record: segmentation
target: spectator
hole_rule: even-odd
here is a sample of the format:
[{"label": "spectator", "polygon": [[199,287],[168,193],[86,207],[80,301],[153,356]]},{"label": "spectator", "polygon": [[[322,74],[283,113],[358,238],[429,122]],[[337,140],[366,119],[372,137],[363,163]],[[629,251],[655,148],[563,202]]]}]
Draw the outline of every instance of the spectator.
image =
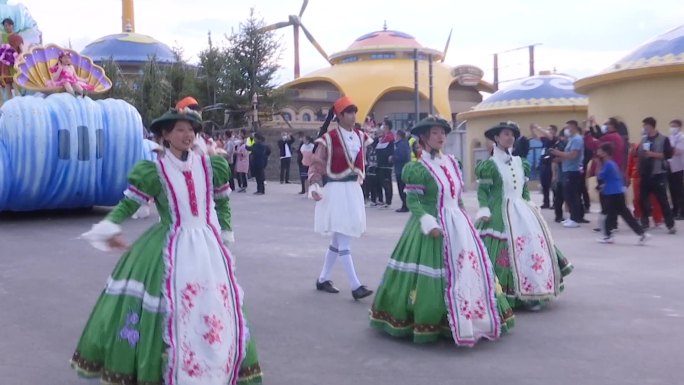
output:
[{"label": "spectator", "polygon": [[304,137],[304,143],[300,146],[299,151],[301,156],[300,167],[300,175],[302,187],[300,194],[306,194],[307,190],[308,171],[311,164],[313,160],[314,152],[314,146],[313,139],[309,136]]},{"label": "spectator", "polygon": [[251,151],[254,164],[252,165],[252,169],[257,185],[257,190],[254,195],[265,195],[265,171],[271,151],[269,147],[265,143],[265,137],[258,133],[254,135],[255,141],[254,145],[246,149]]},{"label": "spectator", "polygon": [[649,228],[648,219],[650,212],[650,208],[648,202],[649,196],[652,192],[658,201],[663,211],[666,225],[670,234],[675,234],[676,230],[672,213],[669,204],[666,191],[667,175],[667,160],[671,158],[672,154],[672,148],[669,139],[658,132],[656,126],[656,120],[650,116],[642,120],[645,135],[642,140],[638,152],[638,167],[641,178],[640,195],[640,203],[642,214],[642,227]]},{"label": "spectator", "polygon": [[[633,194],[633,214],[635,218],[643,223],[644,222],[640,204],[640,192],[641,180],[638,169],[638,151],[641,144],[637,143],[631,146],[627,167],[628,186],[631,185]],[[654,194],[652,192],[649,197],[649,201],[652,215],[655,227],[661,227],[664,223],[664,219],[662,210]],[[648,217],[646,217],[645,222],[648,222]]]},{"label": "spectator", "polygon": [[582,176],[582,159],[584,152],[584,142],[582,137],[580,128],[575,120],[566,121],[567,127],[564,129],[565,135],[569,137],[567,145],[564,150],[552,149],[551,153],[562,160],[561,168],[562,172],[563,194],[564,199],[568,204],[570,212],[570,218],[563,223],[563,227],[572,228],[579,227],[579,223],[588,223],[584,219],[584,211],[581,202],[582,187],[584,183]]},{"label": "spectator", "polygon": [[549,153],[549,149],[556,147],[559,139],[558,136],[558,128],[554,125],[550,125],[547,131],[540,126],[534,123],[531,127],[533,135],[538,137],[541,143],[542,150],[539,161],[539,173],[543,196],[543,204],[540,208],[548,209],[552,208],[550,198],[550,192],[552,187],[553,173],[553,156]]},{"label": "spectator", "polygon": [[681,132],[682,126],[682,121],[678,119],[670,121],[670,135],[669,139],[672,147],[672,156],[669,162],[669,174],[668,178],[670,194],[673,202],[673,215],[676,220],[684,220],[684,133]]},{"label": "spectator", "polygon": [[378,183],[378,195],[381,201],[384,193],[384,200],[385,204],[381,208],[386,208],[390,207],[392,203],[393,193],[392,172],[393,170],[392,163],[395,147],[395,137],[391,130],[391,122],[386,121],[382,127],[382,135],[375,147],[377,156],[378,167],[377,171]]},{"label": "spectator", "polygon": [[295,140],[293,136],[289,135],[287,132],[283,132],[278,142],[279,149],[280,153],[280,183],[289,184],[290,171],[292,155],[292,146]]},{"label": "spectator", "polygon": [[408,139],[406,139],[406,132],[402,130],[398,130],[397,135],[398,140],[395,145],[395,152],[393,157],[394,171],[400,198],[402,202],[402,206],[395,212],[409,212],[406,202],[406,194],[404,190],[405,184],[402,178],[402,172],[405,165],[411,161],[411,150]]},{"label": "spectator", "polygon": [[238,185],[238,193],[245,193],[248,186],[248,174],[250,170],[250,155],[247,149],[247,144],[245,139],[246,135],[246,130],[241,130],[240,137],[235,141],[236,149],[236,155],[235,168]]}]

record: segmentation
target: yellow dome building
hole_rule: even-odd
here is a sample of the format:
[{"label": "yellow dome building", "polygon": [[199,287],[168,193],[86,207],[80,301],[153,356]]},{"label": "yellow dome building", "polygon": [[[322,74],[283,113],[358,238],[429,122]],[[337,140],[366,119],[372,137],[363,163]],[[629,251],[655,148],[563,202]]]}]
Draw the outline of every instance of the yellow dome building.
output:
[{"label": "yellow dome building", "polygon": [[562,128],[566,121],[575,119],[580,122],[587,117],[587,97],[576,93],[573,84],[575,79],[566,75],[543,73],[541,75],[529,77],[512,83],[493,94],[484,101],[472,109],[459,115],[459,119],[466,122],[466,136],[465,143],[468,150],[462,160],[466,176],[466,181],[471,185],[475,182],[474,175],[474,168],[478,161],[483,160],[489,157],[489,150],[484,132],[498,123],[510,120],[515,122],[519,125],[523,135],[530,136],[529,126],[535,123],[547,128],[551,123]]},{"label": "yellow dome building", "polygon": [[287,105],[282,109],[284,115],[275,122],[278,126],[284,125],[281,119],[288,119],[295,127],[308,128],[318,127],[333,102],[341,95],[350,96],[359,108],[358,114],[359,124],[372,113],[378,121],[388,116],[396,129],[406,129],[415,121],[414,66],[414,50],[418,50],[419,66],[420,111],[422,117],[429,112],[429,70],[428,57],[432,54],[433,66],[433,87],[434,113],[455,121],[457,112],[465,111],[482,100],[480,91],[493,92],[493,86],[482,80],[483,70],[472,66],[461,66],[453,68],[441,62],[444,53],[423,46],[412,36],[402,32],[385,29],[364,35],[355,40],[348,49],[330,56],[331,67],[321,69],[283,85],[288,99]]},{"label": "yellow dome building", "polygon": [[684,97],[684,26],[680,26],[653,39],[642,45],[607,69],[595,75],[578,80],[575,84],[576,91],[589,97],[589,113],[601,121],[615,115],[625,122],[629,130],[630,141],[637,141],[640,136],[643,117],[652,116],[657,119],[659,128],[666,127],[670,120],[683,117],[684,111],[682,104]]}]

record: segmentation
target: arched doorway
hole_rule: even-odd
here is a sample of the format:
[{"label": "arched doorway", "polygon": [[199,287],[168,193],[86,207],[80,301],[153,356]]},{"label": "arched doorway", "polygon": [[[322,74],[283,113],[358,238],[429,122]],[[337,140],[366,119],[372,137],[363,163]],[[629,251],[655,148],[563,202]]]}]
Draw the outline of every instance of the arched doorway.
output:
[{"label": "arched doorway", "polygon": [[420,94],[419,109],[419,115],[416,119],[415,108],[415,95],[413,90],[392,90],[382,95],[375,103],[371,109],[371,113],[377,122],[381,122],[386,118],[392,122],[393,129],[401,129],[406,130],[410,129],[415,122],[427,116],[429,109],[429,101],[424,95]]}]

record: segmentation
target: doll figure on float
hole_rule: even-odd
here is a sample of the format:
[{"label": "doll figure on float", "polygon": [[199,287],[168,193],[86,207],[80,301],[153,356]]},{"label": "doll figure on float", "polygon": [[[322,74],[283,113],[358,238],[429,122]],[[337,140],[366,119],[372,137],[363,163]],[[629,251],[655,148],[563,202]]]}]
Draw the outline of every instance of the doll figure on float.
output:
[{"label": "doll figure on float", "polygon": [[63,51],[59,54],[57,63],[48,69],[52,75],[52,86],[59,87],[63,87],[66,91],[75,96],[77,92],[81,97],[85,97],[87,91],[91,91],[94,89],[92,85],[88,84],[87,80],[79,77],[78,76],[71,60],[71,55],[68,51]]},{"label": "doll figure on float", "polygon": [[8,43],[0,44],[0,85],[6,92],[7,100],[11,99],[14,96],[20,95],[21,91],[14,82],[13,79],[15,72],[14,66],[18,57],[23,51],[23,38],[19,35],[15,33],[7,36]]}]

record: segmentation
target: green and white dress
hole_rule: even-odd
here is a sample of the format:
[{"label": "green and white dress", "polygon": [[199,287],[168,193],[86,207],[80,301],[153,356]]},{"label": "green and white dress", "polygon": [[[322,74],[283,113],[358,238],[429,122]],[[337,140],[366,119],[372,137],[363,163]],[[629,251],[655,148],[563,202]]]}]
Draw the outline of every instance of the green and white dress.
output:
[{"label": "green and white dress", "polygon": [[106,250],[106,240],[120,232],[119,224],[134,214],[140,205],[154,200],[161,220],[143,234],[120,259],[93,309],[70,364],[83,377],[100,377],[103,383],[119,385],[190,385],[261,384],[261,373],[253,339],[250,334],[243,309],[243,293],[235,278],[233,256],[223,242],[232,239],[228,184],[230,173],[227,162],[221,157],[205,157],[192,153],[184,163],[168,152],[157,161],[140,161],[129,175],[130,187],[125,191],[126,196],[107,217],[83,236],[97,247]]},{"label": "green and white dress", "polygon": [[[495,147],[492,157],[480,163],[475,169],[478,182],[478,199],[480,208],[476,216],[477,227],[492,260],[496,274],[504,292],[513,307],[538,305],[556,297],[563,289],[563,277],[570,273],[573,267],[556,247],[548,227],[538,208],[530,202],[530,197],[527,183],[530,171],[529,162]],[[489,217],[489,221],[482,221],[482,217]]]},{"label": "green and white dress", "polygon": [[[458,346],[473,346],[480,338],[497,339],[502,332],[513,326],[513,313],[501,292],[497,290],[495,275],[485,248],[473,224],[464,210],[461,198],[463,183],[458,161],[450,155],[436,155],[435,159],[425,155],[421,160],[407,164],[401,173],[406,184],[407,204],[411,212],[411,216],[398,243],[393,252],[374,300],[370,316],[370,325],[398,337],[410,336],[418,343],[434,341],[441,337],[452,339]],[[427,236],[435,228],[441,229],[443,236],[437,239]]]}]

